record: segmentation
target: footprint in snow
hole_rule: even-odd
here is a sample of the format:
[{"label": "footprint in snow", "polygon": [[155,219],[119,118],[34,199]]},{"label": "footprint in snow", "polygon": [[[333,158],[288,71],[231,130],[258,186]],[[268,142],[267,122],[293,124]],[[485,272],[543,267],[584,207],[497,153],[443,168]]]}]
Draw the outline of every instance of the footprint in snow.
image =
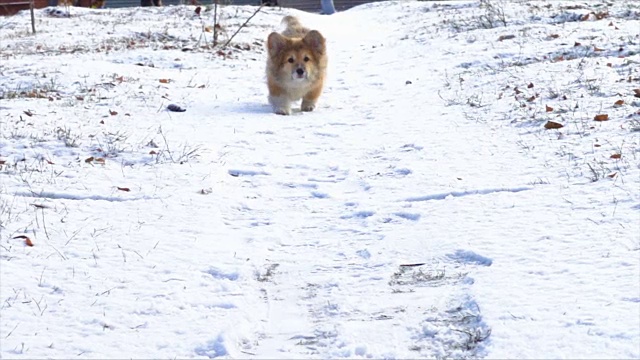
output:
[{"label": "footprint in snow", "polygon": [[483,256],[476,253],[472,251],[459,249],[455,253],[446,255],[447,257],[453,260],[457,261],[461,263],[474,265],[491,266],[492,264],[492,259]]},{"label": "footprint in snow", "polygon": [[374,211],[362,210],[361,211],[357,211],[351,214],[341,216],[340,218],[342,219],[359,218],[364,219],[372,216],[376,213]]},{"label": "footprint in snow", "polygon": [[214,358],[228,355],[228,352],[224,344],[224,339],[221,333],[217,338],[209,341],[205,344],[195,348],[195,353],[200,356],[205,356],[211,359]]},{"label": "footprint in snow", "polygon": [[206,273],[217,279],[224,279],[234,281],[238,280],[240,274],[236,271],[230,271],[226,272],[220,269],[214,267],[210,267],[210,268],[204,271]]},{"label": "footprint in snow", "polygon": [[247,170],[237,169],[229,169],[228,171],[229,175],[236,177],[243,176],[250,176],[267,175],[271,175],[267,172],[262,170],[251,170],[245,169]]}]

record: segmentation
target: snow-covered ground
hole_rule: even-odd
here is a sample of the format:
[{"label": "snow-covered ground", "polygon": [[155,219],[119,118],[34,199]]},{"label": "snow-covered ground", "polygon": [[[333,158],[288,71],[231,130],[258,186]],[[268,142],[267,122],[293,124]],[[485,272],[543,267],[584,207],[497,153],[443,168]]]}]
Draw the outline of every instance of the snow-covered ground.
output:
[{"label": "snow-covered ground", "polygon": [[[254,16],[225,49],[212,46],[213,10],[204,7],[198,17],[193,6],[97,10],[71,8],[70,17],[54,16],[50,9],[36,10],[36,35],[31,35],[28,13],[0,19],[0,358],[484,358],[640,358],[640,97],[640,82],[640,3],[628,0],[579,2],[490,0],[485,2],[380,2],[328,16],[267,7]],[[266,100],[264,39],[290,13],[327,36],[330,64],[327,86],[316,111],[285,117],[273,114]],[[257,8],[228,6],[219,9],[220,43],[226,42]],[[186,112],[167,112],[169,103],[185,108]]]}]

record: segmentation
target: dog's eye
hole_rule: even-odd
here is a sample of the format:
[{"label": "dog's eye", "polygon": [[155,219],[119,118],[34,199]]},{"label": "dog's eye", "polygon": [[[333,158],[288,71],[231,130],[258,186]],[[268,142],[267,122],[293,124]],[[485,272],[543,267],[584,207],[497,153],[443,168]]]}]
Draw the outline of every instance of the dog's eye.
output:
[{"label": "dog's eye", "polygon": [[294,60],[292,57],[288,59],[289,64],[290,63],[293,63],[294,61]]},{"label": "dog's eye", "polygon": [[310,60],[308,56],[305,56],[303,60],[305,61],[303,62],[308,62]]}]

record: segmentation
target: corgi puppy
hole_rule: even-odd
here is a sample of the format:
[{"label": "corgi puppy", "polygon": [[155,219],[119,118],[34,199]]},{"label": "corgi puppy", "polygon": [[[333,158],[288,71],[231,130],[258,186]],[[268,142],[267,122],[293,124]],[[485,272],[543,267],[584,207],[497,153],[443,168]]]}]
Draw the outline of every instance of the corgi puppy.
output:
[{"label": "corgi puppy", "polygon": [[282,33],[273,32],[268,36],[267,43],[268,56],[266,69],[269,94],[268,98],[274,112],[281,115],[291,115],[291,103],[302,99],[301,111],[313,111],[320,96],[323,88],[328,60],[326,52],[325,38],[317,30],[310,30],[302,25],[295,16],[285,16],[281,23],[287,27]]}]

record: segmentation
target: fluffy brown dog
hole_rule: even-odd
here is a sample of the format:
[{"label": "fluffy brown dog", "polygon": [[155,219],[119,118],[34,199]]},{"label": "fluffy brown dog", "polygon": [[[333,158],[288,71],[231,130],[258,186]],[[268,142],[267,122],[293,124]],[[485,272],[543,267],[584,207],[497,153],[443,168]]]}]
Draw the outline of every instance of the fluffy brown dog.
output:
[{"label": "fluffy brown dog", "polygon": [[301,111],[313,111],[323,88],[327,64],[325,38],[317,30],[310,30],[302,26],[297,18],[290,16],[285,16],[281,22],[287,27],[282,33],[273,32],[269,36],[267,42],[268,53],[267,68],[267,80],[269,92],[269,101],[276,114],[287,115],[291,114],[291,103],[302,98]]}]

